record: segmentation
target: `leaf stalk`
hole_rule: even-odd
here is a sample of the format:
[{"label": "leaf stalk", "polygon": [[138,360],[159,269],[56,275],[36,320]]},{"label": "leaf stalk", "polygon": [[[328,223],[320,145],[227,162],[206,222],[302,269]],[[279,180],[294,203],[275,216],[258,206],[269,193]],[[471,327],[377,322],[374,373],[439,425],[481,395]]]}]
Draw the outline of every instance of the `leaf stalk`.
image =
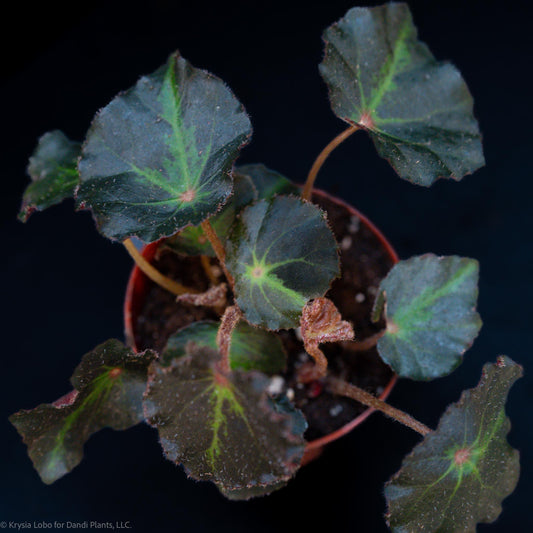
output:
[{"label": "leaf stalk", "polygon": [[346,382],[337,378],[330,377],[328,380],[328,387],[331,392],[351,398],[369,407],[382,412],[388,417],[393,419],[399,422],[422,435],[425,436],[432,432],[431,429],[401,410],[395,408],[364,390],[352,384]]},{"label": "leaf stalk", "polygon": [[201,227],[210,243],[229,283],[232,288],[234,287],[234,280],[233,278],[227,269],[225,262],[225,250],[223,245],[216,233],[209,220],[207,219],[201,223]]},{"label": "leaf stalk", "polygon": [[198,291],[194,289],[186,287],[178,282],[165,276],[145,259],[135,246],[130,237],[123,242],[126,249],[135,262],[138,268],[150,279],[173,294],[178,295],[178,296],[187,293],[197,293]]},{"label": "leaf stalk", "polygon": [[361,128],[356,125],[352,125],[337,136],[323,149],[314,162],[310,170],[303,188],[302,197],[306,200],[310,201],[315,180],[319,171],[332,151],[355,132]]},{"label": "leaf stalk", "polygon": [[231,371],[229,352],[230,352],[232,335],[234,329],[242,317],[242,312],[236,304],[227,308],[222,317],[220,325],[217,333],[216,340],[217,345],[222,358],[219,364],[220,369],[222,373],[227,375]]}]

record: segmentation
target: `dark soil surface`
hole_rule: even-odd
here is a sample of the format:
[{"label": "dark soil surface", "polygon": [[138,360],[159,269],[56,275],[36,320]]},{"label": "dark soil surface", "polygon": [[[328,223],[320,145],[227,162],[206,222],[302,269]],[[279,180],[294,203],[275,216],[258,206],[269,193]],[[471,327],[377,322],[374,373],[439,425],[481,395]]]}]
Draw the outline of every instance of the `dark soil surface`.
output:
[{"label": "dark soil surface", "polygon": [[[333,300],[344,318],[353,324],[356,340],[362,340],[383,329],[383,324],[373,324],[370,319],[372,306],[380,281],[392,267],[393,262],[379,240],[366,225],[342,207],[323,197],[315,195],[314,201],[327,211],[330,224],[339,244],[341,261],[342,277],[334,281],[326,296]],[[289,355],[287,371],[284,376],[285,386],[297,407],[304,412],[309,425],[306,435],[308,441],[324,436],[338,429],[367,409],[353,400],[332,395],[325,390],[321,381],[304,385],[298,383],[296,377],[298,368],[310,360],[295,332],[291,330],[279,332]],[[195,321],[219,318],[215,312],[204,307],[176,303],[173,295],[149,281],[147,298],[134,324],[137,349],[154,348],[159,351],[164,347],[169,336],[177,330]],[[348,350],[339,343],[333,343],[320,346],[328,358],[330,372],[375,394],[379,394],[391,379],[392,373],[379,357],[375,348],[357,352]],[[209,283],[199,257],[182,257],[161,248],[153,263],[160,271],[187,286],[193,286],[202,291],[208,289]]]}]

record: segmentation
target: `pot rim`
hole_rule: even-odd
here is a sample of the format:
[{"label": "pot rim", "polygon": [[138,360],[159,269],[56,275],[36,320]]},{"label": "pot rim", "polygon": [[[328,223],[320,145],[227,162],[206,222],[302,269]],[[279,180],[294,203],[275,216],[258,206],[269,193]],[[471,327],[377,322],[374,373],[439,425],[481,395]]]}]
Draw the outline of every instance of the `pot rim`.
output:
[{"label": "pot rim", "polygon": [[[140,269],[134,264],[127,285],[123,310],[124,314],[125,334],[127,344],[137,351],[134,333],[134,317],[140,309],[140,305],[134,306],[134,301],[138,301],[143,294],[147,279]],[[395,250],[379,229],[364,215],[348,203],[321,190],[315,189],[312,194],[327,199],[343,207],[353,215],[357,216],[377,238],[395,265],[400,259]],[[306,443],[305,454],[311,458],[317,456],[325,445],[338,439],[351,431],[360,424],[374,412],[375,408],[368,408],[351,421],[333,432],[324,436]],[[142,250],[143,256],[150,262],[153,258],[162,239],[145,245]],[[381,393],[378,399],[385,400],[389,395],[398,379],[394,373],[387,385]]]}]

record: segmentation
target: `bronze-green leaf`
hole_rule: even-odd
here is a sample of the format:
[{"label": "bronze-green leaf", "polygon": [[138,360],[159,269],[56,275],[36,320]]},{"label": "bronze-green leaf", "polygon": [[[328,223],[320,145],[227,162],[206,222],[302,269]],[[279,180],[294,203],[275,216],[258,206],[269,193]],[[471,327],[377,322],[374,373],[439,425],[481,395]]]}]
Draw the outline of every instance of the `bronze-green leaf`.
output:
[{"label": "bronze-green leaf", "polygon": [[[240,322],[232,332],[231,345],[229,354],[230,360],[230,365],[233,370],[257,370],[269,375],[282,373],[286,365],[286,354],[279,336],[273,333],[251,326],[245,322]],[[220,323],[211,321],[200,321],[179,330],[170,337],[161,355],[160,363],[165,366],[174,359],[185,355],[187,343],[193,342],[200,347],[208,347],[212,349],[217,349],[216,336]]]},{"label": "bronze-green leaf", "polygon": [[[299,189],[285,177],[261,164],[251,164],[237,167],[234,172],[234,187],[233,194],[230,199],[219,212],[209,220],[221,242],[225,243],[235,218],[245,206],[258,199],[269,199],[278,194],[298,194]],[[216,256],[203,231],[200,226],[192,226],[186,228],[175,235],[164,241],[164,245],[177,253],[187,255],[201,255]]]},{"label": "bronze-green leaf", "polygon": [[[210,222],[217,235],[221,242],[225,242],[230,228],[233,223],[236,216],[242,208],[257,199],[257,191],[250,177],[242,175],[238,172],[234,172],[234,182],[233,193],[230,199],[219,212],[210,218]],[[204,232],[200,226],[189,226],[175,235],[169,238],[164,241],[164,246],[179,254],[186,255],[205,255],[214,257],[215,253]]]},{"label": "bronze-green leaf", "polygon": [[270,200],[262,200],[244,209],[235,224],[227,242],[226,255],[227,268],[234,277],[236,301],[249,323],[273,330],[298,327],[303,307],[310,299],[323,296],[332,281],[339,273],[339,263],[335,239],[328,225],[325,214],[319,208],[296,197],[280,195]]},{"label": "bronze-green leaf", "polygon": [[457,69],[449,63],[436,61],[426,45],[417,39],[417,33],[407,3],[388,3],[374,8],[353,8],[339,21],[324,32],[325,57],[320,66],[320,72],[328,85],[330,99],[334,113],[340,118],[353,125],[358,125],[369,133],[380,155],[387,159],[401,177],[419,185],[430,186],[439,176],[458,180],[484,165],[484,160],[479,129],[473,114],[473,101],[467,86]]},{"label": "bronze-green leaf", "polygon": [[24,193],[19,219],[25,223],[33,212],[40,211],[59,203],[65,199],[73,197],[74,192],[79,180],[77,162],[81,149],[81,143],[70,141],[59,129],[46,133],[39,139],[38,144],[29,161],[28,173],[32,181],[27,187]]},{"label": "bronze-green leaf", "polygon": [[463,354],[472,343],[481,328],[481,319],[475,309],[477,303],[479,268],[477,260],[455,256],[437,257],[431,253],[398,262],[381,283],[374,309],[374,318],[378,319],[382,309],[386,310],[386,332],[377,345],[380,356],[400,376],[420,380],[433,379],[448,374],[459,365]]},{"label": "bronze-green leaf", "polygon": [[388,504],[387,521],[394,532],[476,532],[476,523],[493,522],[501,512],[501,503],[515,488],[519,475],[519,453],[508,444],[506,438],[511,425],[505,414],[505,405],[509,389],[522,374],[521,367],[508,358],[502,356],[493,364],[485,364],[480,383],[476,388],[463,392],[459,402],[448,407],[442,418],[436,431],[429,433],[425,438],[405,459],[401,468],[386,485],[385,494]]},{"label": "bronze-green leaf", "polygon": [[110,427],[117,430],[127,429],[143,420],[142,399],[146,387],[148,366],[155,357],[155,353],[150,350],[137,354],[117,340],[111,339],[100,345],[84,356],[71,379],[74,390],[68,395],[53,404],[43,404],[31,410],[22,410],[12,415],[9,420],[17,428],[28,448],[28,453],[42,480],[49,485],[76,467],[82,461],[84,444],[92,434],[105,427]]},{"label": "bronze-green leaf", "polygon": [[197,225],[218,211],[227,200],[232,190],[231,169],[241,147],[248,142],[251,132],[250,122],[242,106],[222,81],[207,72],[194,68],[176,52],[169,59],[167,63],[151,75],[142,77],[134,87],[118,96],[96,115],[85,141],[79,166],[81,182],[77,194],[78,206],[92,208],[99,230],[110,239],[123,240],[135,235],[148,243],[173,234],[189,225]]},{"label": "bronze-green leaf", "polygon": [[281,174],[268,168],[262,164],[250,164],[237,167],[237,171],[242,175],[249,176],[257,191],[257,199],[270,199],[276,195],[281,194],[299,194],[299,188]]},{"label": "bronze-green leaf", "polygon": [[291,406],[282,407],[267,395],[267,390],[270,380],[263,374],[256,371],[247,372],[235,370],[226,375],[221,373],[217,366],[219,355],[215,350],[189,343],[186,355],[174,359],[169,366],[154,365],[145,401],[145,414],[148,422],[157,428],[165,455],[171,461],[182,464],[189,475],[196,479],[213,481],[223,492],[230,492],[232,497],[242,499],[269,492],[281,486],[294,475],[300,464],[305,444],[303,436],[306,426],[302,413]]}]

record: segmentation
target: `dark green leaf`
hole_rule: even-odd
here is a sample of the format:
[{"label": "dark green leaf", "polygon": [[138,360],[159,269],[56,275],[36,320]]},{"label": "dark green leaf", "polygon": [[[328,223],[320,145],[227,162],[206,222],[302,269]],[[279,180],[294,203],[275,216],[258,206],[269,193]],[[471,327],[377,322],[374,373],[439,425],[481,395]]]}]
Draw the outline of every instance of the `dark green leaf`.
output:
[{"label": "dark green leaf", "polygon": [[387,518],[393,532],[476,532],[476,523],[493,522],[501,512],[501,501],[515,489],[519,475],[519,453],[511,448],[506,439],[511,424],[505,414],[505,403],[510,388],[522,374],[522,368],[507,357],[499,357],[497,363],[485,365],[479,385],[475,388],[464,392],[459,401],[448,408],[441,419],[437,430],[429,434],[405,459],[399,472],[394,475],[385,488],[385,493],[389,506]]},{"label": "dark green leaf", "polygon": [[320,64],[320,71],[328,86],[333,111],[340,118],[351,124],[356,124],[368,131],[380,155],[388,160],[401,177],[420,185],[429,186],[439,177],[459,179],[484,165],[480,132],[472,111],[473,102],[467,86],[456,68],[447,62],[437,62],[425,44],[417,40],[417,34],[407,3],[390,3],[372,8],[354,8],[348,11],[345,17],[325,31],[324,38],[326,45],[324,61]]},{"label": "dark green leaf", "polygon": [[170,57],[167,63],[150,76],[142,77],[133,88],[119,95],[95,117],[82,150],[82,156],[79,166],[81,182],[77,195],[79,206],[92,208],[99,230],[108,238],[122,240],[134,236],[148,242],[173,234],[189,225],[197,225],[220,209],[231,193],[232,185],[231,170],[233,162],[251,134],[250,122],[243,108],[222,81],[208,73],[193,67],[176,53]]},{"label": "dark green leaf", "polygon": [[90,436],[104,427],[109,427],[119,430],[126,429],[143,420],[142,399],[146,387],[148,366],[155,357],[155,352],[148,351],[138,354],[127,348],[119,341],[112,339],[100,345],[84,356],[71,379],[74,391],[53,404],[43,404],[32,410],[19,411],[10,417],[11,422],[22,436],[28,447],[28,453],[42,480],[47,484],[52,483],[70,471],[79,464],[83,456],[83,446]]},{"label": "dark green leaf", "polygon": [[269,199],[278,194],[291,194],[298,195],[300,191],[298,187],[282,175],[268,168],[262,164],[250,164],[237,167],[237,171],[243,175],[249,176],[257,190],[257,199]]},{"label": "dark green leaf", "polygon": [[43,210],[64,200],[72,197],[79,180],[77,168],[77,160],[80,154],[81,144],[70,140],[60,131],[55,130],[44,134],[40,139],[37,146],[29,161],[28,172],[32,181],[27,187],[24,193],[19,219],[25,222],[33,212]]},{"label": "dark green leaf", "polygon": [[463,354],[472,343],[481,328],[481,319],[475,309],[478,293],[477,287],[479,268],[476,260],[454,256],[438,257],[431,253],[397,263],[381,283],[374,311],[375,318],[379,315],[380,307],[385,306],[387,327],[386,333],[378,342],[378,350],[381,357],[398,375],[419,380],[433,379],[448,374],[459,365]]},{"label": "dark green leaf", "polygon": [[[240,322],[233,331],[230,352],[230,365],[233,370],[257,370],[269,375],[280,373],[284,371],[286,364],[286,354],[280,338],[276,334],[253,327],[244,322]],[[188,342],[194,342],[197,346],[217,349],[216,336],[220,323],[210,321],[204,321],[195,323],[178,331],[170,337],[161,355],[161,365],[168,365],[174,359],[185,355]]]},{"label": "dark green leaf", "polygon": [[258,372],[231,371],[229,375],[222,374],[217,367],[219,356],[215,350],[188,343],[186,355],[173,360],[170,366],[154,365],[145,401],[145,413],[149,423],[158,428],[162,446],[167,458],[176,463],[182,463],[188,474],[196,479],[213,481],[224,492],[230,491],[234,498],[249,498],[278,488],[292,476],[299,466],[304,450],[305,443],[303,436],[306,426],[303,415],[293,407],[283,409],[265,393],[270,379]]},{"label": "dark green leaf", "polygon": [[[231,226],[238,212],[245,206],[257,199],[257,192],[250,178],[238,173],[234,173],[234,184],[233,195],[220,211],[210,219],[211,224],[217,235],[222,242],[225,242]],[[177,234],[164,241],[164,245],[177,253],[185,255],[207,255],[214,258],[215,254],[201,227],[197,226],[190,226],[181,231]]]},{"label": "dark green leaf", "polygon": [[243,210],[233,229],[227,244],[227,267],[235,279],[235,298],[246,320],[252,324],[271,329],[298,327],[302,309],[309,299],[321,296],[328,290],[330,283],[339,273],[339,263],[336,243],[323,212],[315,206],[293,196],[278,196],[269,201],[263,200]]},{"label": "dark green leaf", "polygon": [[[235,168],[234,174],[234,188],[233,195],[220,212],[213,216],[210,221],[221,242],[225,243],[231,226],[237,215],[245,206],[258,199],[268,199],[277,194],[287,194],[291,193],[298,194],[299,189],[279,173],[271,170],[261,164],[251,164]],[[187,228],[165,241],[165,245],[178,253],[188,255],[203,255],[216,256],[203,231],[198,225]]]}]

